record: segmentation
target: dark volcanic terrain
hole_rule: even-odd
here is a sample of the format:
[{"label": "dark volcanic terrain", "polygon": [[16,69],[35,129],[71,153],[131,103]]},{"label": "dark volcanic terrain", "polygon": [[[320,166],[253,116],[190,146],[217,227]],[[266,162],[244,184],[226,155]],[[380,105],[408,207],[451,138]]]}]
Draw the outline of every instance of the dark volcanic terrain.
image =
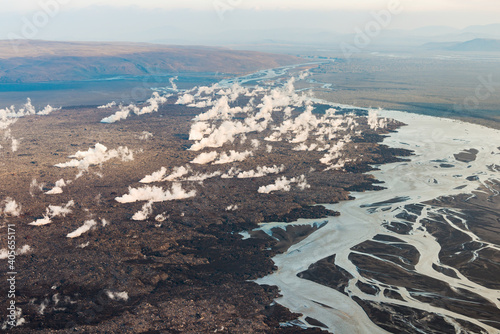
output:
[{"label": "dark volcanic terrain", "polygon": [[[111,108],[77,107],[52,111],[51,115],[31,115],[3,118],[0,168],[2,231],[7,232],[7,224],[14,224],[18,250],[16,261],[16,305],[19,309],[20,326],[11,329],[11,333],[64,333],[68,332],[101,333],[203,333],[214,332],[237,333],[321,333],[320,328],[300,329],[293,320],[299,317],[272,301],[279,293],[275,287],[259,285],[251,281],[275,270],[271,257],[323,226],[290,226],[271,237],[263,232],[252,232],[253,238],[245,239],[239,233],[257,228],[263,221],[292,221],[298,218],[321,218],[338,214],[315,204],[350,200],[350,191],[378,190],[377,181],[368,174],[372,165],[398,161],[411,152],[380,145],[383,135],[400,127],[400,123],[353,110],[325,111],[327,107],[302,101],[303,105],[282,114],[280,110],[290,103],[280,100],[286,89],[276,88],[266,97],[259,91],[251,98],[243,94],[236,100],[231,97],[238,87],[217,93],[231,103],[195,108],[179,104],[180,99],[189,100],[188,96],[170,96],[156,108],[131,110],[126,120],[103,123],[111,115],[128,109],[122,105]],[[231,133],[233,137],[221,142],[204,144],[193,129],[203,131],[203,138]],[[1,284],[0,307],[6,310],[8,285],[4,279]],[[321,143],[312,137],[313,131],[319,137],[337,136],[322,142],[324,149],[316,148]],[[237,132],[231,125],[253,127],[258,130]],[[218,158],[195,164],[194,160],[208,157],[213,151]],[[0,249],[7,249],[7,233],[2,232]],[[244,116],[248,105],[256,114],[251,117]],[[157,186],[144,185],[147,174]],[[302,140],[296,138],[307,130],[311,136]],[[308,318],[309,325],[322,327],[318,321]],[[259,166],[274,170],[259,175]],[[262,104],[252,104],[251,99],[262,99]],[[237,158],[244,152],[250,152],[243,159]],[[180,167],[188,171],[179,175]]]}]

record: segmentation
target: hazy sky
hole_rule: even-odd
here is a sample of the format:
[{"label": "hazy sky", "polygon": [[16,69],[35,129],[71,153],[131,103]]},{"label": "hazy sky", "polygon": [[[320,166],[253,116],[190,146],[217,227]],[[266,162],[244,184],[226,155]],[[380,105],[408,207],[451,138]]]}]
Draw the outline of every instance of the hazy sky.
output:
[{"label": "hazy sky", "polygon": [[384,29],[412,29],[427,26],[449,26],[460,29],[472,25],[500,23],[500,5],[498,0],[174,0],[0,0],[0,39],[16,36],[23,38],[58,40],[104,40],[212,44],[237,42],[240,37],[248,41],[254,41],[259,37],[282,41],[299,37],[303,40],[319,37],[319,33],[332,33],[353,34],[357,28],[363,29],[368,22],[373,21],[373,13],[387,10],[393,4],[399,4],[401,11],[391,16],[389,25]]},{"label": "hazy sky", "polygon": [[[306,10],[372,10],[386,7],[392,0],[352,0],[348,1],[344,0],[180,0],[110,0],[23,0],[9,1],[3,0],[0,11],[24,11],[37,9],[41,3],[48,3],[53,1],[57,1],[66,8],[81,8],[93,5],[106,5],[120,7],[134,5],[145,8],[161,8],[165,9],[184,8],[206,10],[211,10],[217,5],[225,5],[244,9],[265,10],[274,9],[285,10],[297,9]],[[489,13],[493,11],[500,14],[500,6],[497,0],[401,0],[401,2],[408,11],[441,11],[445,12],[464,11],[468,11]]]}]

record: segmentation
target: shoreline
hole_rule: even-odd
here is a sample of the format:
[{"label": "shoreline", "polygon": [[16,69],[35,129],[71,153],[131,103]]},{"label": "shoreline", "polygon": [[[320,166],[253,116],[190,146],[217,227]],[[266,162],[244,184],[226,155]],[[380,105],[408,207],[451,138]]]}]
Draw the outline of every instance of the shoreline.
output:
[{"label": "shoreline", "polygon": [[[329,324],[331,329],[335,329],[335,332],[344,333],[348,333],[357,330],[367,330],[358,326],[367,326],[372,322],[365,319],[363,324],[351,324],[354,328],[344,327],[346,324],[338,323],[346,320],[344,317],[340,318],[336,321],[331,321],[332,316],[325,307],[317,306],[320,305],[329,305],[330,308],[344,307],[337,304],[331,304],[331,301],[346,298],[344,294],[338,292],[328,298],[323,297],[335,292],[332,290],[327,290],[310,284],[300,280],[296,275],[306,271],[309,264],[314,263],[333,254],[344,254],[342,258],[336,258],[334,262],[342,268],[347,270],[351,276],[360,278],[355,267],[352,267],[351,260],[346,259],[350,252],[345,250],[366,240],[370,240],[376,235],[392,235],[401,237],[399,234],[376,228],[373,232],[366,232],[364,237],[359,238],[359,230],[370,231],[370,226],[366,225],[356,227],[351,234],[354,239],[351,241],[345,241],[345,228],[351,229],[349,219],[345,217],[345,211],[351,212],[356,207],[356,203],[364,203],[363,198],[377,197],[377,203],[385,199],[379,197],[385,193],[390,193],[384,197],[388,200],[395,196],[390,184],[388,189],[381,192],[367,193],[361,193],[353,194],[357,199],[352,202],[344,202],[334,205],[324,205],[328,209],[335,210],[341,213],[340,217],[336,218],[329,218],[329,223],[333,226],[323,228],[309,237],[299,244],[291,247],[287,253],[290,257],[289,261],[286,255],[279,255],[273,259],[280,268],[276,274],[257,280],[261,284],[277,284],[283,292],[284,296],[277,300],[295,312],[305,313],[304,317],[309,316],[325,324]],[[455,126],[457,131],[461,129],[459,133],[463,133],[463,128],[469,128],[465,131],[482,130],[480,126],[444,118],[438,118],[394,111],[390,111],[382,110],[382,115],[406,122],[409,126],[401,128],[398,133],[389,135],[384,142],[386,145],[389,141],[391,148],[395,145],[402,145],[408,148],[415,148],[417,156],[411,156],[412,163],[422,152],[422,147],[419,147],[420,144],[425,146],[431,151],[440,145],[437,142],[444,139],[442,138],[447,135],[439,132],[423,141],[418,145],[410,145],[393,138],[398,136],[405,131],[414,131],[417,129],[412,129],[412,120],[427,121],[431,120]],[[443,185],[437,185],[443,192],[439,194],[456,195],[463,193],[475,191],[477,187],[475,183],[469,182],[469,186],[458,188],[452,185],[454,180],[450,180],[453,182]],[[398,163],[380,166],[380,171],[371,171],[377,180],[381,180],[390,181],[389,173],[385,178],[384,176],[394,165],[402,165]],[[427,195],[419,191],[417,198],[409,201],[405,201],[405,204],[410,203],[418,204],[426,198],[429,200],[434,199],[439,192],[433,191]],[[295,294],[293,287],[299,284],[301,285],[301,293],[304,297],[300,302],[293,297]],[[350,319],[363,319],[362,312],[359,308],[355,311],[351,308]],[[303,255],[305,263],[299,266],[300,260],[300,254],[304,254],[308,252],[312,253],[312,258],[308,258],[307,255]],[[369,300],[373,298],[357,289],[358,294],[363,296]],[[351,283],[349,287],[350,294],[356,295],[354,287]],[[327,249],[332,247],[332,244],[336,244],[331,251],[319,250],[323,247]],[[344,231],[343,236],[335,237],[335,233],[343,233],[337,231]],[[397,304],[395,299],[388,298],[389,303]],[[398,207],[399,204],[393,205],[389,202],[386,207]],[[407,196],[407,192],[399,190],[397,193],[401,193]],[[480,325],[470,318],[463,318],[476,323],[474,325]],[[481,325],[489,329],[490,333],[493,329],[483,324]],[[371,332],[378,329],[373,327],[369,327]],[[392,188],[395,188],[397,183],[392,182]],[[330,231],[333,234],[329,236],[324,234]],[[343,299],[345,304],[351,298]],[[450,128],[446,128],[446,132],[450,133]],[[378,296],[377,302],[383,300]],[[305,289],[304,284],[311,287]],[[498,137],[499,131],[494,131]],[[403,298],[398,293],[397,298]],[[340,247],[339,244],[344,244],[344,247]],[[483,155],[484,157],[484,148],[482,148]],[[400,189],[402,184],[398,184]],[[418,250],[422,253],[422,248]],[[289,290],[288,286],[293,286]],[[305,307],[299,305],[309,305]],[[450,192],[450,189],[456,188]],[[345,206],[350,209],[344,209]],[[434,139],[436,143],[432,143]],[[480,177],[484,180],[484,176]],[[341,221],[345,221],[344,225]],[[407,243],[411,239],[407,239]],[[295,256],[299,257],[295,260]],[[369,206],[370,202],[366,204]]]}]

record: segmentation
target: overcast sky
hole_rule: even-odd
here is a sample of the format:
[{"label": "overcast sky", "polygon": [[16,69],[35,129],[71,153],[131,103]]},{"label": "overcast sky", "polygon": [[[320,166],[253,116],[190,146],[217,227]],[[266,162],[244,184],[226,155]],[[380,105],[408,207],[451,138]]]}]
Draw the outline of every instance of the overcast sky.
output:
[{"label": "overcast sky", "polygon": [[[25,38],[57,40],[109,40],[159,42],[216,44],[220,41],[237,41],[239,37],[247,36],[247,41],[259,35],[267,39],[284,40],[287,33],[291,37],[301,34],[303,39],[323,33],[354,33],[357,28],[363,29],[368,22],[373,21],[373,13],[386,10],[399,3],[401,11],[391,16],[390,23],[385,29],[412,29],[427,26],[448,26],[461,29],[473,25],[500,23],[500,6],[498,0],[174,0],[4,0],[0,0],[0,39],[18,36]],[[34,30],[26,27],[36,22],[36,19],[40,20]],[[43,14],[51,11],[50,17],[45,23]]]}]

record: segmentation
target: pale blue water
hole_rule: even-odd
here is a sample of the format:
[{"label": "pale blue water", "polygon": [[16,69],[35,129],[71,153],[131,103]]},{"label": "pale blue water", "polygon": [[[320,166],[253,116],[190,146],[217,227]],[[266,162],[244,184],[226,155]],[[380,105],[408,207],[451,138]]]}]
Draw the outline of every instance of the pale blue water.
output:
[{"label": "pale blue water", "polygon": [[[152,95],[152,87],[171,87],[169,80],[173,75],[141,77],[121,77],[105,78],[97,80],[36,83],[0,83],[0,109],[13,105],[20,105],[25,103],[28,97],[32,99],[32,103],[36,106],[44,106],[48,104],[57,107],[61,106],[98,105],[113,101],[126,103],[131,102],[144,101]],[[207,85],[220,81],[220,74],[211,73],[188,74],[174,74],[180,77],[175,83],[181,89],[193,87],[200,84]]]}]

